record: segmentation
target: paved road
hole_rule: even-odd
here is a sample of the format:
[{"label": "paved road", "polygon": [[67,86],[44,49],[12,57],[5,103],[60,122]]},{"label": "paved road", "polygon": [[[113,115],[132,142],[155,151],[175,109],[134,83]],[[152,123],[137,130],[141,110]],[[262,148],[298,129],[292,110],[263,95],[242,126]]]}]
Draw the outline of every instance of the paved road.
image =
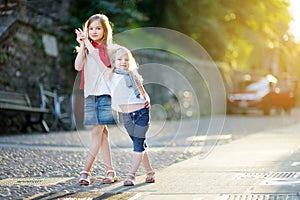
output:
[{"label": "paved road", "polygon": [[[32,134],[9,136],[0,136],[0,143],[1,154],[0,161],[0,197],[5,199],[40,198],[55,194],[64,193],[73,193],[91,191],[96,191],[107,186],[100,183],[100,179],[104,172],[103,165],[100,158],[96,161],[92,171],[93,177],[93,184],[88,187],[81,187],[77,184],[78,174],[83,165],[86,154],[86,146],[90,140],[90,132],[86,130],[75,132],[62,132],[46,134]],[[291,116],[283,114],[279,115],[263,116],[257,113],[246,115],[233,115],[225,117],[221,116],[215,116],[212,118],[205,118],[189,120],[182,120],[178,122],[153,122],[151,128],[149,141],[151,153],[151,159],[154,167],[157,171],[173,164],[180,162],[198,154],[207,154],[211,149],[210,145],[205,146],[189,142],[185,139],[191,136],[232,134],[234,140],[236,140],[257,132],[290,125],[300,122],[299,109],[295,109]],[[116,169],[120,177],[124,178],[130,167],[131,154],[130,143],[126,134],[122,133],[122,129],[118,127],[111,127],[110,131],[112,147],[113,159]],[[145,172],[141,169],[138,174],[142,174]],[[43,177],[45,180],[38,179]],[[56,178],[54,181],[50,178]],[[27,180],[28,177],[32,179]]]},{"label": "paved road", "polygon": [[[283,128],[271,129],[256,133],[247,136],[231,142],[227,144],[215,146],[214,150],[205,158],[197,156],[175,164],[160,171],[156,174],[157,182],[154,184],[144,184],[144,176],[139,176],[134,187],[126,188],[121,183],[115,184],[108,188],[99,191],[114,196],[119,193],[132,194],[132,199],[145,200],[154,200],[183,199],[190,200],[194,199],[211,200],[300,200],[300,164],[299,160],[300,152],[300,122],[299,124],[288,126]],[[101,198],[104,194],[98,193],[94,197]],[[70,197],[76,197],[76,195],[70,195]]]}]

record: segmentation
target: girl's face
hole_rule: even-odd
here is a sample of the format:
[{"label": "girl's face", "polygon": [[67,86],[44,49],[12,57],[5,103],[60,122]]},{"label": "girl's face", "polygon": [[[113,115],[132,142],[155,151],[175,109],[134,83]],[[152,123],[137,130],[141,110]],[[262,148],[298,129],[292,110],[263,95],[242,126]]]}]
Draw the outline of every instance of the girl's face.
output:
[{"label": "girl's face", "polygon": [[101,42],[103,37],[104,37],[104,30],[100,22],[100,20],[94,20],[94,22],[93,20],[88,28],[88,34],[91,40],[95,41],[96,42]]},{"label": "girl's face", "polygon": [[115,67],[119,69],[128,70],[129,68],[129,57],[127,53],[123,52],[119,52],[116,54]]}]

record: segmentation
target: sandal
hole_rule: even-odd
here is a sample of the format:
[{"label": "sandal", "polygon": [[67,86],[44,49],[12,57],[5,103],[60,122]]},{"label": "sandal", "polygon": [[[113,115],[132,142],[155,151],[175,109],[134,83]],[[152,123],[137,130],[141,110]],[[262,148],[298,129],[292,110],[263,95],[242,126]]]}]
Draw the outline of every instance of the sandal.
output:
[{"label": "sandal", "polygon": [[[110,184],[115,182],[119,180],[120,179],[116,176],[116,172],[113,170],[107,170],[106,175],[102,180],[102,183],[106,184]],[[113,173],[113,176],[109,176],[109,173]]]},{"label": "sandal", "polygon": [[135,174],[129,173],[131,174],[128,174],[126,179],[125,180],[123,184],[125,186],[134,186],[135,184],[134,180],[135,182]]},{"label": "sandal", "polygon": [[154,177],[155,173],[154,171],[149,171],[148,173],[147,171],[147,176],[145,180],[145,183],[155,183],[155,175]]},{"label": "sandal", "polygon": [[[81,178],[80,176],[79,183],[81,185],[89,185],[91,183],[90,178],[90,174],[91,176],[90,172],[86,171],[81,171],[80,174]],[[85,177],[82,177],[83,174],[85,174]]]}]

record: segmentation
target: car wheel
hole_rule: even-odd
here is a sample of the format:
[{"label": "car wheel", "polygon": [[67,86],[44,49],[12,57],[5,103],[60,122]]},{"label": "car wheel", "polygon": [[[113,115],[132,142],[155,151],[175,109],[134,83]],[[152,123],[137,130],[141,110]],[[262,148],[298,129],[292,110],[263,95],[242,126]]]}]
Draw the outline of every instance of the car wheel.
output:
[{"label": "car wheel", "polygon": [[285,113],[289,115],[291,115],[291,108],[284,108]]},{"label": "car wheel", "polygon": [[266,115],[270,115],[270,113],[272,105],[271,101],[268,99],[264,101],[266,102],[263,104],[263,114]]}]

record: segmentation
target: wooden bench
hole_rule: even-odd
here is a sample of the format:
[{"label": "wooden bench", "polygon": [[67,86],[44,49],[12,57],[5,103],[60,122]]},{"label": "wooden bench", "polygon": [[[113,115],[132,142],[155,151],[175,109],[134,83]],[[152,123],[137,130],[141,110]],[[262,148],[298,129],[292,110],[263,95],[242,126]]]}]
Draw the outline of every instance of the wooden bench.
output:
[{"label": "wooden bench", "polygon": [[[25,113],[26,122],[22,128],[22,131],[26,132],[28,126],[31,126],[30,127],[34,124],[40,124],[44,132],[49,132],[49,128],[45,120],[44,119],[44,114],[46,114],[50,113],[50,110],[46,108],[38,107],[33,107],[29,98],[27,94],[23,93],[14,92],[6,91],[0,91],[0,112],[18,112]],[[32,114],[34,114],[39,117],[37,117],[33,118]]]}]

